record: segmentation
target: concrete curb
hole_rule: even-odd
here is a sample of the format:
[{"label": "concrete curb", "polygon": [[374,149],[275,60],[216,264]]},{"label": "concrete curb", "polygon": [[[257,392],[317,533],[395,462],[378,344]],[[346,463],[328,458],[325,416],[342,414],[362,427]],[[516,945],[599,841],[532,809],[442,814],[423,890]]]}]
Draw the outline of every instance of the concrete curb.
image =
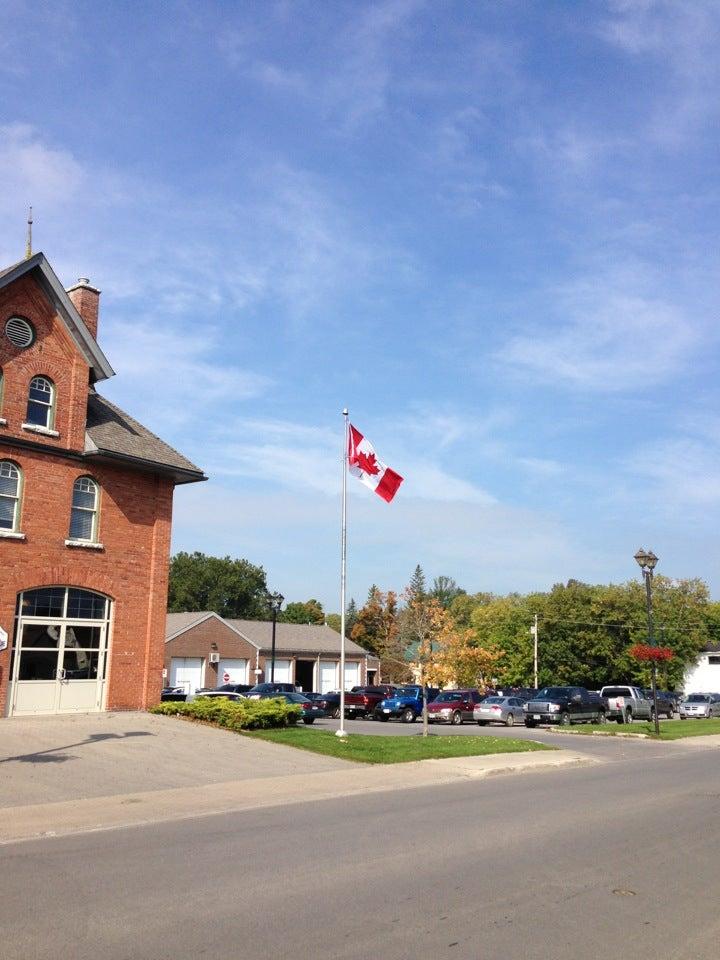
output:
[{"label": "concrete curb", "polygon": [[504,774],[546,770],[571,765],[576,766],[600,762],[594,758],[567,750],[427,760],[401,764],[362,766],[346,770],[226,782],[200,786],[6,808],[0,811],[0,844],[194,818],[289,804],[312,802],[339,797],[440,785]]}]

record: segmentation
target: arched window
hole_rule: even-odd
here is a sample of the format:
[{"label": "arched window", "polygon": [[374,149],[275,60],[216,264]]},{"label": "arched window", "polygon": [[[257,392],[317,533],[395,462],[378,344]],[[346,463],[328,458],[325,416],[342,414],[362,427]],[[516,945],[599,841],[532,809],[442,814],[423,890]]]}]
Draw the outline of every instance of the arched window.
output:
[{"label": "arched window", "polygon": [[49,429],[54,426],[55,390],[54,383],[44,376],[35,376],[30,383],[26,421],[29,424]]},{"label": "arched window", "polygon": [[21,474],[20,470],[12,461],[0,461],[0,531],[17,532],[19,524],[20,514]]},{"label": "arched window", "polygon": [[84,476],[76,479],[73,488],[70,528],[69,536],[70,540],[94,543],[97,539],[97,525],[99,490],[97,483],[90,477]]}]

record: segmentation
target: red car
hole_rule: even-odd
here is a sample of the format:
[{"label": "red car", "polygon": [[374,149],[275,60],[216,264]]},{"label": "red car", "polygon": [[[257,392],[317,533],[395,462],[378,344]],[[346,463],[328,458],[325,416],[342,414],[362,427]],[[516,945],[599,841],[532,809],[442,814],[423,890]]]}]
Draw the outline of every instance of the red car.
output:
[{"label": "red car", "polygon": [[461,724],[466,720],[473,722],[473,712],[475,705],[480,703],[485,696],[475,689],[466,689],[464,690],[450,690],[442,691],[428,706],[428,721],[433,722],[442,722],[457,725]]}]

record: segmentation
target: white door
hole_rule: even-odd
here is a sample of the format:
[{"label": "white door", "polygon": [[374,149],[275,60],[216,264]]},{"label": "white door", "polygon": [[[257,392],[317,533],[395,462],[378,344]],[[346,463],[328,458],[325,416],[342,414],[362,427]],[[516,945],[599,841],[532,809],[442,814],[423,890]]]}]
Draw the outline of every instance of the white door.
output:
[{"label": "white door", "polygon": [[265,681],[270,682],[273,678],[273,682],[292,683],[291,670],[291,661],[286,659],[281,660],[276,659],[274,665],[274,677],[271,678],[271,660],[266,657],[265,666]]},{"label": "white door", "polygon": [[202,686],[203,662],[202,658],[172,658],[171,662],[170,677],[170,686],[177,687],[182,687],[189,693],[194,693],[198,688]]},{"label": "white door", "polygon": [[348,690],[355,686],[360,685],[360,663],[345,662],[345,689]]},{"label": "white door", "polygon": [[248,659],[223,659],[219,661],[217,674],[219,684],[227,683],[248,684]]},{"label": "white door", "polygon": [[338,664],[334,661],[320,661],[320,693],[326,693],[338,690]]}]

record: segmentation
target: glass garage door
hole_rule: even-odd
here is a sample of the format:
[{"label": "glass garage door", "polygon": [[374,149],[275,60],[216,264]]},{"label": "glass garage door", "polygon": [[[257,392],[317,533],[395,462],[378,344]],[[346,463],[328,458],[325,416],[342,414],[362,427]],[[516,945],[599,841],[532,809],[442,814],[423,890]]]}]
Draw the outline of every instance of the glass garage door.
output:
[{"label": "glass garage door", "polygon": [[11,715],[23,715],[101,711],[104,706],[110,603],[107,597],[91,592],[72,588],[54,587],[23,592],[18,599],[12,669]]}]

